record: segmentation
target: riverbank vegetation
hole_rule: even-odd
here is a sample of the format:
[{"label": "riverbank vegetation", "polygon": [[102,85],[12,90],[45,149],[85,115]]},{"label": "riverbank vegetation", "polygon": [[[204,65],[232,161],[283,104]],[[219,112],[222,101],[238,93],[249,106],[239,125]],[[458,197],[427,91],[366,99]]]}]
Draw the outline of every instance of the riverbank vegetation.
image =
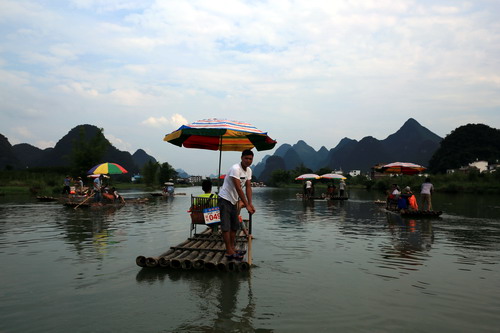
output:
[{"label": "riverbank vegetation", "polygon": [[[71,173],[69,168],[39,168],[26,170],[6,170],[0,171],[0,195],[20,194],[53,196],[61,193],[65,176]],[[429,175],[437,192],[456,193],[500,193],[500,171],[490,173],[481,173],[477,172]],[[109,181],[110,185],[114,186],[118,189],[133,188],[148,190],[158,190],[164,182],[176,177],[176,172],[168,163],[160,164],[145,164],[144,171],[145,179],[138,183],[131,183],[129,175],[112,175]],[[362,175],[354,177],[347,176],[346,184],[351,188],[363,188],[385,192],[390,189],[392,184],[397,184],[402,189],[408,185],[417,194],[421,186],[426,177],[415,175],[409,176],[405,175],[391,176],[386,176],[375,179],[370,179]],[[274,171],[270,179],[269,186],[276,187],[286,187],[301,188],[304,182],[294,180],[298,175],[312,172],[308,169],[298,168],[290,171],[280,170]],[[323,179],[314,181],[315,185],[320,188],[325,187],[333,181]],[[84,181],[86,185],[91,185],[91,180],[87,177]],[[328,170],[318,170],[318,174],[328,173]],[[338,180],[333,182],[338,185]]]},{"label": "riverbank vegetation", "polygon": [[[6,170],[0,171],[0,195],[22,194],[31,195],[55,196],[61,194],[63,187],[63,181],[66,176],[70,174],[70,168],[37,168],[26,170]],[[147,184],[137,184],[131,183],[129,175],[112,175],[108,180],[109,184],[116,187],[117,189],[137,187],[143,189],[147,188]],[[82,180],[86,186],[92,186],[92,178],[86,178]]]},{"label": "riverbank vegetation", "polygon": [[[500,172],[489,173],[469,172],[471,173],[438,174],[429,176],[436,192],[455,193],[482,193],[486,194],[491,193],[500,193]],[[424,176],[404,176],[385,177],[374,180],[367,180],[363,181],[366,188],[384,191],[388,190],[392,184],[396,184],[402,189],[409,185],[413,192],[418,193],[420,190],[420,186],[425,180]]]},{"label": "riverbank vegetation", "polygon": [[[500,193],[500,171],[489,173],[480,173],[477,171],[472,171],[468,173],[440,174],[429,175],[436,191],[438,192],[457,193]],[[364,188],[371,190],[376,190],[384,192],[390,189],[392,184],[396,184],[402,189],[408,185],[415,193],[419,192],[421,184],[425,181],[425,176],[414,175],[410,176],[406,175],[389,175],[374,179],[361,175],[354,177],[347,175],[346,183],[351,187]],[[304,169],[287,171],[281,170],[276,170],[271,176],[270,185],[276,187],[293,187],[302,184],[302,181],[296,181],[295,178],[302,173],[311,173],[311,170]],[[314,180],[315,184],[322,186],[332,182],[331,180],[320,179],[322,180]],[[320,169],[317,174],[327,173]],[[333,182],[338,185],[338,180]]]}]

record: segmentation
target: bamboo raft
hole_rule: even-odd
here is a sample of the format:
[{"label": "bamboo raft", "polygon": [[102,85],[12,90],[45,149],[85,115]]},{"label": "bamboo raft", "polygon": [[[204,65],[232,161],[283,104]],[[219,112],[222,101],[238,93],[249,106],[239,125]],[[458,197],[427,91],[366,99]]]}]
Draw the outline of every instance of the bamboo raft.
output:
[{"label": "bamboo raft", "polygon": [[329,196],[331,197],[324,195],[326,196],[312,196],[308,198],[304,197],[305,196],[301,193],[297,193],[296,196],[298,199],[309,200],[347,200],[350,198],[347,196]]},{"label": "bamboo raft", "polygon": [[78,198],[62,198],[58,200],[66,207],[77,208],[79,207],[84,208],[94,208],[117,207],[121,207],[127,204],[140,204],[149,202],[148,198],[126,199],[125,198],[125,202],[112,202],[104,201],[100,203],[95,203],[91,197]]},{"label": "bamboo raft", "polygon": [[58,201],[58,199],[54,197],[48,196],[37,196],[36,199],[41,202],[51,202]]},{"label": "bamboo raft", "polygon": [[237,235],[236,240],[236,249],[242,251],[246,251],[244,257],[241,261],[237,260],[228,260],[225,256],[225,246],[220,232],[216,233],[211,233],[211,229],[209,227],[201,233],[196,234],[176,246],[172,246],[169,250],[155,257],[137,256],[136,261],[137,265],[144,268],[154,268],[156,267],[169,269],[225,271],[233,272],[238,271],[248,271],[251,266],[251,255],[247,238],[241,230]]},{"label": "bamboo raft", "polygon": [[441,214],[442,216],[442,211],[434,211],[414,210],[406,210],[390,209],[386,208],[387,211],[401,215],[402,217],[423,218],[435,218],[440,217]]}]

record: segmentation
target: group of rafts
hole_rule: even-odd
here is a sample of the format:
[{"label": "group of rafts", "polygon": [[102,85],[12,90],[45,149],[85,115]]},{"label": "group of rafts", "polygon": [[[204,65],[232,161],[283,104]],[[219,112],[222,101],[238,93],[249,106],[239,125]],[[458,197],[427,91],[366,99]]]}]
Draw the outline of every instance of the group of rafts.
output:
[{"label": "group of rafts", "polygon": [[[331,173],[320,175],[310,173],[302,174],[294,179],[304,181],[303,186],[303,192],[296,194],[297,198],[300,198],[304,200],[347,200],[348,198],[345,181],[346,177],[341,174]],[[315,195],[313,180],[318,180],[320,179],[326,180],[331,180],[332,183],[328,185],[326,193],[322,193],[320,197]],[[339,180],[338,189],[333,182],[335,180]]]}]

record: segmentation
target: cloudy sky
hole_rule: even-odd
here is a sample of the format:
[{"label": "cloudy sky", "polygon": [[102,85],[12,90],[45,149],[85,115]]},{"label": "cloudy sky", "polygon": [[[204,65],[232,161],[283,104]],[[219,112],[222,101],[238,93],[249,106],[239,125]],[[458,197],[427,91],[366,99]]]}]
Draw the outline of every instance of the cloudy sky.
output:
[{"label": "cloudy sky", "polygon": [[[459,126],[469,123],[482,123],[500,129],[500,2],[496,0],[427,0],[417,1],[395,0],[271,0],[194,1],[140,0],[0,0],[0,132],[13,144],[26,142],[41,148],[51,147],[72,128],[83,123],[104,128],[104,134],[117,148],[131,152],[141,148],[158,159],[193,174],[208,175],[217,171],[218,153],[177,147],[162,141],[163,137],[183,124],[206,118],[225,118],[248,122],[265,131],[280,144],[293,144],[302,139],[317,150],[323,146],[331,150],[344,137],[359,140],[366,136],[383,139],[398,130],[410,116],[442,138]],[[223,153],[223,170],[239,159],[239,153]],[[256,161],[260,159],[271,152],[257,152]]]}]

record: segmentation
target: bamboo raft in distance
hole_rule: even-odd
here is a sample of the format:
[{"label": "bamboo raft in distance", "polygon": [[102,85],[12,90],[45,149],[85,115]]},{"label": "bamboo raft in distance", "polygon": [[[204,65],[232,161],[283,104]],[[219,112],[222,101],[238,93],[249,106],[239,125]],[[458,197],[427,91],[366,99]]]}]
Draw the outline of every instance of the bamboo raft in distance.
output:
[{"label": "bamboo raft in distance", "polygon": [[386,208],[387,211],[401,215],[402,217],[423,218],[436,218],[440,217],[441,214],[442,216],[442,211],[438,211],[410,210],[406,210],[388,209]]},{"label": "bamboo raft in distance", "polygon": [[53,197],[49,196],[37,196],[36,199],[41,202],[51,202],[58,201],[58,198]]},{"label": "bamboo raft in distance", "polygon": [[236,239],[236,249],[242,251],[246,251],[244,257],[241,261],[237,260],[229,260],[225,256],[225,246],[220,232],[212,233],[209,227],[201,233],[196,234],[176,246],[172,246],[168,251],[155,257],[137,256],[136,261],[137,265],[144,268],[156,268],[156,267],[168,269],[226,271],[234,272],[239,271],[248,271],[251,266],[251,258],[251,254],[248,248],[248,240],[242,231],[238,231]]}]

